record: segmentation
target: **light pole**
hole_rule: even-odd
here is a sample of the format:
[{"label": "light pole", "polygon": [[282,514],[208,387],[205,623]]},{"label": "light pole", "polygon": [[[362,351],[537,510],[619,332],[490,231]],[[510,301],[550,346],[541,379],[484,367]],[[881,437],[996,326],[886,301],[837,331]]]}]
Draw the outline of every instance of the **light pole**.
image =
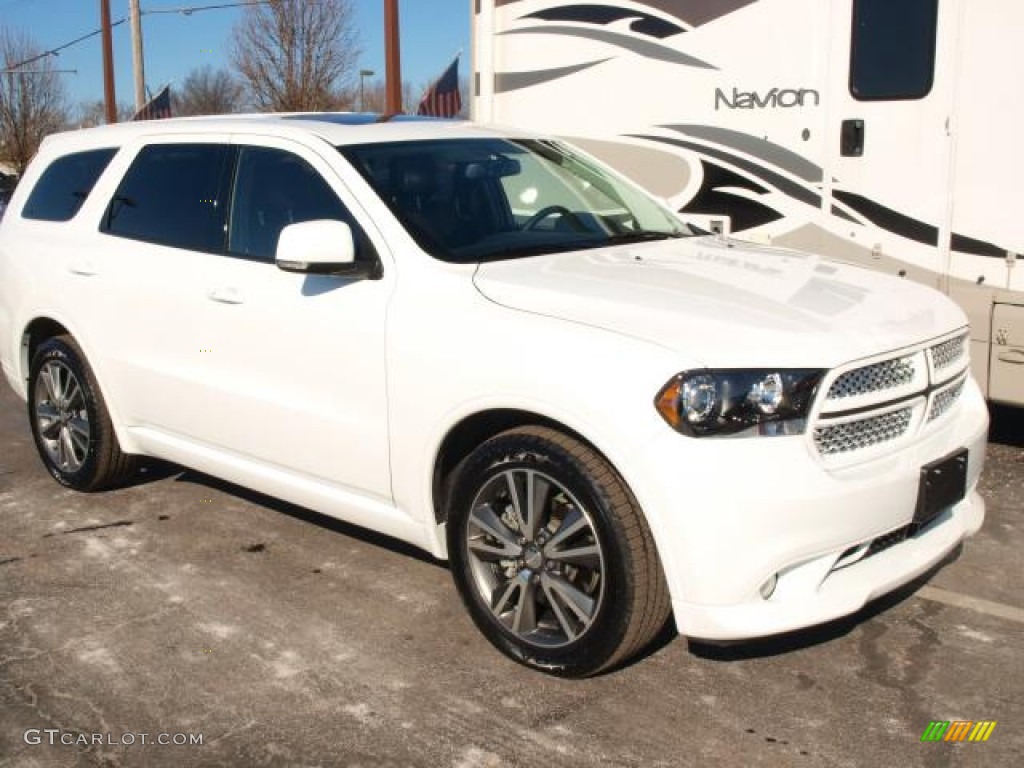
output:
[{"label": "light pole", "polygon": [[360,100],[359,104],[361,113],[365,111],[365,90],[364,85],[366,77],[371,77],[375,75],[375,71],[368,69],[362,69],[359,71],[360,83]]}]

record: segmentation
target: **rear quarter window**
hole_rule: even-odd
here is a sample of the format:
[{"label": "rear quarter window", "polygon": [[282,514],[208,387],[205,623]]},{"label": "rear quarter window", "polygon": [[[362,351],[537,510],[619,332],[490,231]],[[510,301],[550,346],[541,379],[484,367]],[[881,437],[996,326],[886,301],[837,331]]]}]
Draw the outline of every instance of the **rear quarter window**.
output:
[{"label": "rear quarter window", "polygon": [[23,218],[48,221],[68,221],[76,215],[98,179],[116,153],[117,148],[104,148],[65,155],[54,160],[42,173],[31,192],[21,214]]}]

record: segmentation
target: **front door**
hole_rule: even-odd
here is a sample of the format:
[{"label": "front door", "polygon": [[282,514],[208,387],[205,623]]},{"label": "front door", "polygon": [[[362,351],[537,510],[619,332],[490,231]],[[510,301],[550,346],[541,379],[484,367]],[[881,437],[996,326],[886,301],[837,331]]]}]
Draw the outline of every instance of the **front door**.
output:
[{"label": "front door", "polygon": [[288,140],[260,139],[260,147],[239,141],[225,255],[196,281],[196,289],[205,295],[203,319],[195,340],[209,378],[211,403],[202,439],[264,463],[383,499],[390,499],[385,348],[385,315],[395,271],[385,266],[383,280],[362,280],[286,273],[275,267],[274,258],[279,233],[286,225],[317,219],[340,219],[350,224],[356,236],[358,257],[384,256],[382,242],[370,230],[330,164],[318,154]]}]

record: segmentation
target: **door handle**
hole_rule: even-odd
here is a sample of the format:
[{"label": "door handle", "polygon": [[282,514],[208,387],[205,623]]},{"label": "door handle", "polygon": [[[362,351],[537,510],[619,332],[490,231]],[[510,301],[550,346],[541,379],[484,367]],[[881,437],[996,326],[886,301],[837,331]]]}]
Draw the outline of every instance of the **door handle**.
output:
[{"label": "door handle", "polygon": [[90,262],[80,262],[69,265],[68,272],[75,275],[86,277],[94,276],[99,273],[95,266]]},{"label": "door handle", "polygon": [[233,287],[225,286],[212,289],[208,294],[209,299],[219,303],[235,305],[244,303],[244,298],[238,290]]},{"label": "door handle", "polygon": [[1024,365],[1024,349],[1016,348],[999,353],[998,357],[999,361],[1015,365]]},{"label": "door handle", "polygon": [[848,157],[860,157],[864,155],[865,124],[863,119],[847,119],[842,122],[841,127],[841,156]]}]

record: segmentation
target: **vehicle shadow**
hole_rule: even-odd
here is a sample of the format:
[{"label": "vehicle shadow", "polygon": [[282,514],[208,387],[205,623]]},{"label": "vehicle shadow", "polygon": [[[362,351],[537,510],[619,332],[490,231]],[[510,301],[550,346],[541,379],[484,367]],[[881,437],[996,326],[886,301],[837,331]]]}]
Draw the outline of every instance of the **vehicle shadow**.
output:
[{"label": "vehicle shadow", "polygon": [[[960,557],[963,548],[958,547],[941,562],[911,582],[870,602],[854,614],[815,627],[753,640],[715,642],[686,638],[689,651],[696,657],[711,661],[725,662],[772,657],[795,652],[833,641],[847,635],[863,623],[891,609],[912,597],[942,569]],[[130,485],[142,485],[167,478],[221,492],[347,537],[448,570],[448,563],[438,560],[419,548],[396,539],[281,500],[223,480],[159,460],[147,460]],[[1024,445],[1024,410],[991,406],[994,410],[990,440],[1018,446]],[[655,638],[638,654],[600,673],[601,677],[614,674],[655,654],[680,638],[671,615]],[[1009,412],[1008,418],[1001,414],[1001,409]]]},{"label": "vehicle shadow", "polygon": [[989,404],[990,418],[989,442],[1016,447],[1024,447],[1024,408],[995,404]]},{"label": "vehicle shadow", "polygon": [[145,457],[140,460],[138,468],[133,475],[117,485],[119,489],[128,489],[147,485],[171,478],[186,471],[181,467],[161,460]]},{"label": "vehicle shadow", "polygon": [[179,474],[174,478],[175,482],[187,483],[218,491],[316,526],[404,556],[412,557],[422,562],[432,564],[447,570],[447,563],[438,560],[425,551],[405,542],[263,494],[189,469],[177,468]]}]

